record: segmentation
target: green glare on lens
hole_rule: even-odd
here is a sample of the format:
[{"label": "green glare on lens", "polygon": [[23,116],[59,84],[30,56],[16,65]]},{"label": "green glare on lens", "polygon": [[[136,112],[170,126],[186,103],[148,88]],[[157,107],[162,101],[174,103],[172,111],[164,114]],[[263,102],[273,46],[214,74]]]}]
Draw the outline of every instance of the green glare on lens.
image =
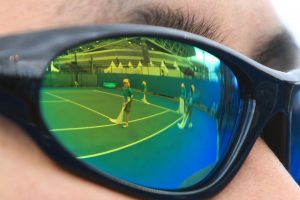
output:
[{"label": "green glare on lens", "polygon": [[80,161],[102,173],[131,183],[147,187],[165,190],[174,190],[190,187],[200,182],[212,174],[217,166],[223,159],[234,137],[240,102],[239,86],[236,77],[228,67],[219,59],[213,55],[199,48],[176,41],[161,38],[143,37],[121,37],[94,41],[79,45],[62,53],[53,60],[45,72],[43,83],[40,93],[40,104],[42,116],[50,131],[59,142]]}]

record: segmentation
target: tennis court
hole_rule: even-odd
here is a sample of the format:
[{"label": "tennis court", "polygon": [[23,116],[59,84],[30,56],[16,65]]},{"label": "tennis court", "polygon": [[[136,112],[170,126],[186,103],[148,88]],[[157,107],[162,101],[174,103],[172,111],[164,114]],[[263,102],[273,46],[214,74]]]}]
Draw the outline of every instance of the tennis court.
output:
[{"label": "tennis court", "polygon": [[177,125],[182,119],[182,115],[177,114],[178,102],[168,98],[156,95],[148,95],[149,105],[139,100],[143,98],[141,93],[135,91],[129,122],[129,127],[125,128],[119,125],[110,122],[109,118],[116,118],[120,111],[123,100],[122,91],[118,89],[97,88],[80,88],[44,89],[41,94],[41,105],[50,128],[57,139],[61,142],[79,159],[97,169],[132,182],[143,185],[145,184],[136,180],[141,180],[150,185],[160,183],[164,188],[167,184],[170,188],[185,185],[189,185],[194,181],[199,180],[199,176],[205,176],[211,170],[218,158],[218,138],[216,122],[211,116],[195,107],[193,113],[193,128],[178,129]]}]

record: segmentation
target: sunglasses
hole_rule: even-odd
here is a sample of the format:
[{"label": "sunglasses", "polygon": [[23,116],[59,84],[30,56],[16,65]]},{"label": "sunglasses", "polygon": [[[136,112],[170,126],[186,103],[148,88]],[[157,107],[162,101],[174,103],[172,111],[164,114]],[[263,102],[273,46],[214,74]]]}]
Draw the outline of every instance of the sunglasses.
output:
[{"label": "sunglasses", "polygon": [[23,128],[45,152],[62,166],[76,174],[103,185],[141,198],[160,199],[186,199],[205,198],[216,194],[234,177],[256,140],[262,133],[266,125],[279,113],[284,127],[270,138],[278,143],[277,150],[282,162],[291,173],[296,181],[300,181],[300,70],[294,70],[286,73],[271,69],[211,40],[186,32],[172,29],[152,26],[123,24],[124,25],[90,26],[38,32],[0,38],[0,109],[1,115],[11,119]]}]

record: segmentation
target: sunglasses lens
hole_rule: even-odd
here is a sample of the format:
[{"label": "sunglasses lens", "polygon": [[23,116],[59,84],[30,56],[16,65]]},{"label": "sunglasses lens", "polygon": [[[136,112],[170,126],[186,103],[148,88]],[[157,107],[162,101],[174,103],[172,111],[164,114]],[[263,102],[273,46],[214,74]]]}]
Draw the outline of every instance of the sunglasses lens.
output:
[{"label": "sunglasses lens", "polygon": [[177,41],[161,38],[139,37],[124,37],[99,40],[80,45],[65,51],[54,59],[46,70],[42,87],[40,93],[40,104],[42,116],[51,133],[61,144],[66,149],[80,161],[106,176],[111,176],[120,180],[146,187],[168,190],[182,189],[193,186],[210,176],[224,158],[234,138],[235,130],[239,120],[240,96],[238,81],[232,71],[219,59],[213,55],[197,47]]},{"label": "sunglasses lens", "polygon": [[291,173],[295,180],[300,184],[300,138],[300,91],[296,94],[295,99],[293,104],[292,121],[291,141]]}]

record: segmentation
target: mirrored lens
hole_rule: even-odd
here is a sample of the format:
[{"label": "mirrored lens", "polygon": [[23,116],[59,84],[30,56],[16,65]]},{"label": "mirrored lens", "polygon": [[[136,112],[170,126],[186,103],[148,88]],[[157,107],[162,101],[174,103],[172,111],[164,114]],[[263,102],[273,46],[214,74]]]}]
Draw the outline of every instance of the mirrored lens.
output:
[{"label": "mirrored lens", "polygon": [[300,91],[296,94],[292,108],[292,115],[291,134],[291,173],[295,180],[300,184]]},{"label": "mirrored lens", "polygon": [[144,37],[125,37],[93,41],[67,50],[54,59],[46,70],[42,87],[40,93],[40,103],[42,115],[50,131],[59,142],[79,160],[102,173],[132,183],[152,188],[163,189],[180,189],[192,186],[202,181],[212,173],[224,157],[233,139],[239,116],[240,98],[239,87],[236,77],[228,67],[219,59],[213,55],[197,47],[168,39]]}]

